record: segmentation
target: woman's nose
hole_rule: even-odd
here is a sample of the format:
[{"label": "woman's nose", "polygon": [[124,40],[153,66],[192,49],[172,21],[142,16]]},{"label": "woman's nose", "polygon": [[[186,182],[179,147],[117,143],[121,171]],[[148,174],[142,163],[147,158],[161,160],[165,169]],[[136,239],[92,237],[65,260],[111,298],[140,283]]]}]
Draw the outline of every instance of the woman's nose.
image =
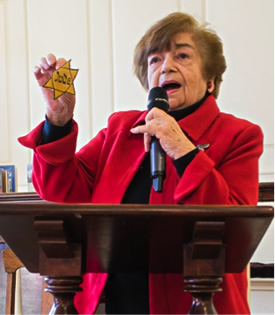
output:
[{"label": "woman's nose", "polygon": [[161,70],[162,74],[163,73],[173,72],[176,71],[176,66],[174,61],[173,56],[172,56],[169,54],[167,54],[164,59],[163,62]]}]

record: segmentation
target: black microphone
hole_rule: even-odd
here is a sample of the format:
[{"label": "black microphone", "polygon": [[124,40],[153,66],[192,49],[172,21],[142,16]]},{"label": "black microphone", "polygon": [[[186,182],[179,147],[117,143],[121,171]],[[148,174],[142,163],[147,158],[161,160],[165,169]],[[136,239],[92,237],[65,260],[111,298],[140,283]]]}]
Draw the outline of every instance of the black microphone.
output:
[{"label": "black microphone", "polygon": [[[153,187],[156,192],[162,192],[163,185],[163,181],[166,176],[166,153],[162,148],[160,144],[159,139],[152,135],[151,142],[150,158],[151,164],[151,172]],[[149,111],[154,107],[161,109],[166,112],[168,112],[169,106],[167,93],[165,89],[160,87],[155,87],[150,90],[148,97],[148,103],[147,107]]]}]

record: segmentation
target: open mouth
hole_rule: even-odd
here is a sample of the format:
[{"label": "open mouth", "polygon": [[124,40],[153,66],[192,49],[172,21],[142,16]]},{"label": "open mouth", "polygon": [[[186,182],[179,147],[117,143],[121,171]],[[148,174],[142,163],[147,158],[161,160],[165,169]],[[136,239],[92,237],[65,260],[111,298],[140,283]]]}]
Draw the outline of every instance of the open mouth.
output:
[{"label": "open mouth", "polygon": [[178,89],[182,86],[178,83],[174,82],[169,82],[171,83],[164,83],[162,86],[167,92]]}]

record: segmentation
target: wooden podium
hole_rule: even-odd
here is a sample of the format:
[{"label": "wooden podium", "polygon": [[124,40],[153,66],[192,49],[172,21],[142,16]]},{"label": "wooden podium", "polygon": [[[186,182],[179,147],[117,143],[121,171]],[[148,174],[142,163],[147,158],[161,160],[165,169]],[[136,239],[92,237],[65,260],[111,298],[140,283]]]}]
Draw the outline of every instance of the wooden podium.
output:
[{"label": "wooden podium", "polygon": [[221,290],[219,286],[224,273],[238,273],[244,270],[271,222],[273,218],[273,208],[269,206],[209,206],[157,205],[113,205],[81,204],[59,204],[36,200],[25,202],[0,202],[0,233],[6,242],[29,271],[46,276],[47,290],[54,295],[54,303],[50,314],[77,314],[73,304],[73,296],[82,289],[78,286],[82,280],[82,274],[86,272],[140,272],[163,273],[183,273],[186,284],[185,290],[193,296],[193,302],[189,314],[217,314],[212,302],[213,294]]}]

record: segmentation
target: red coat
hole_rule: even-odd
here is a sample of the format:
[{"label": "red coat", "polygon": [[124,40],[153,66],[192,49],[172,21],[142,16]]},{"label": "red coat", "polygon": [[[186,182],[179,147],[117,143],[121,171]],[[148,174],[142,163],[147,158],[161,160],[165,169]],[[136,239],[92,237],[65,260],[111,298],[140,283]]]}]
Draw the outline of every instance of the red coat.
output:
[{"label": "red coat", "polygon": [[[77,124],[73,122],[72,132],[64,138],[45,145],[39,145],[42,133],[43,122],[26,136],[19,138],[20,143],[34,150],[33,167],[33,183],[39,195],[44,199],[57,202],[71,202],[120,203],[128,186],[139,167],[145,155],[142,135],[131,134],[130,129],[138,124],[143,124],[147,111],[129,111],[112,114],[109,120],[108,128],[104,129],[93,139],[77,153],[75,153],[78,128]],[[181,179],[178,175],[171,159],[167,157],[167,173],[162,194],[151,191],[150,198],[150,204],[242,204],[256,205],[258,200],[258,161],[262,152],[263,136],[259,127],[245,120],[239,119],[231,115],[220,112],[213,96],[210,96],[194,113],[179,121],[179,125],[195,145],[208,143],[210,147],[205,151],[200,151],[186,169]],[[169,313],[185,313],[189,310],[191,303],[191,298],[189,294],[183,292],[182,274],[149,274],[150,314]],[[247,300],[247,278],[245,270],[242,274],[226,274],[222,283],[223,292],[214,295],[214,304],[219,314],[246,314],[250,312]],[[83,286],[84,291],[77,294],[75,301],[79,313],[89,314],[94,312],[106,280],[107,274],[89,274],[84,277]]]}]

